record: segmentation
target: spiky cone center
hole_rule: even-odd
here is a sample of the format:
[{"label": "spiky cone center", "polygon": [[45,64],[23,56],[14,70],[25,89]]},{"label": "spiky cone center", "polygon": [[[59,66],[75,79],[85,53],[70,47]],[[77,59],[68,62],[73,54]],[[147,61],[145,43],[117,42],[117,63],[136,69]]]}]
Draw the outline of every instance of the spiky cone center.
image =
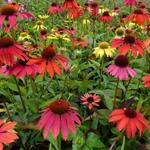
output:
[{"label": "spiky cone center", "polygon": [[123,36],[124,34],[124,30],[121,28],[117,28],[115,32],[117,36]]},{"label": "spiky cone center", "polygon": [[95,2],[92,2],[90,5],[91,8],[97,8],[98,6],[99,5]]},{"label": "spiky cone center", "polygon": [[41,30],[40,31],[41,36],[42,35],[46,35],[47,34],[47,30],[45,29]]},{"label": "spiky cone center", "polygon": [[137,114],[136,111],[135,111],[131,109],[126,109],[124,113],[128,118],[135,118]]},{"label": "spiky cone center", "polygon": [[50,108],[52,112],[60,115],[65,113],[68,112],[68,111],[70,107],[70,105],[68,101],[60,99],[57,100],[51,103]]},{"label": "spiky cone center", "polygon": [[36,25],[41,26],[39,25],[43,25],[44,24],[40,21],[38,21],[37,20]]},{"label": "spiky cone center", "polygon": [[14,40],[11,38],[7,37],[4,37],[0,38],[0,48],[7,48],[14,45]]},{"label": "spiky cone center", "polygon": [[143,9],[138,8],[140,9],[136,9],[134,12],[134,14],[139,15],[143,15],[144,14],[142,10]]},{"label": "spiky cone center", "polygon": [[57,5],[54,1],[51,5],[52,7],[56,7]]},{"label": "spiky cone center", "polygon": [[135,42],[135,37],[131,35],[127,35],[126,37],[125,35],[124,41],[125,43],[130,44],[136,43]]},{"label": "spiky cone center", "polygon": [[99,44],[99,48],[104,49],[106,49],[110,46],[108,42],[100,42]]},{"label": "spiky cone center", "polygon": [[87,98],[87,102],[89,103],[93,103],[94,101],[93,97],[91,96]]},{"label": "spiky cone center", "polygon": [[75,0],[64,0],[67,2],[73,2]]},{"label": "spiky cone center", "polygon": [[0,14],[2,15],[9,16],[14,15],[17,11],[17,9],[12,5],[6,5],[0,8]]},{"label": "spiky cone center", "polygon": [[19,63],[24,66],[26,66],[26,65],[28,61],[26,60],[22,61],[24,60],[19,60]]},{"label": "spiky cone center", "polygon": [[129,63],[127,56],[121,55],[119,55],[115,60],[115,65],[116,65],[120,67],[126,67],[130,64]]},{"label": "spiky cone center", "polygon": [[105,11],[103,14],[103,16],[110,16],[108,11]]},{"label": "spiky cone center", "polygon": [[47,60],[54,58],[56,56],[55,47],[54,45],[50,45],[50,46],[45,48],[42,52],[42,58],[43,58]]}]

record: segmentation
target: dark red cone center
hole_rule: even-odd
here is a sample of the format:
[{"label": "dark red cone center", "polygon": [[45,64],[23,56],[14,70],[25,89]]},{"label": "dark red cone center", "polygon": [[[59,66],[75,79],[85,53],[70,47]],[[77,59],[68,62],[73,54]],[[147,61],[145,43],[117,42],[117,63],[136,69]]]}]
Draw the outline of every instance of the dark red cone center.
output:
[{"label": "dark red cone center", "polygon": [[50,45],[50,46],[45,48],[42,52],[42,58],[46,59],[46,60],[54,58],[56,54],[55,49],[56,48],[52,45]]},{"label": "dark red cone center", "polygon": [[7,48],[13,45],[14,44],[14,40],[10,38],[6,37],[2,37],[4,38],[0,38],[0,48]]},{"label": "dark red cone center", "polygon": [[108,11],[105,11],[103,14],[103,16],[110,16]]},{"label": "dark red cone center", "polygon": [[91,96],[87,98],[87,101],[90,103],[92,103],[94,100],[92,96]]},{"label": "dark red cone center", "polygon": [[115,64],[120,67],[127,67],[129,63],[128,60],[128,58],[126,56],[122,55],[118,56],[115,60]]},{"label": "dark red cone center", "polygon": [[60,115],[63,114],[68,111],[70,106],[68,101],[60,99],[57,100],[51,103],[50,108],[51,109],[53,113],[60,114]]},{"label": "dark red cone center", "polygon": [[143,9],[136,9],[134,12],[134,14],[141,15],[143,15],[144,14],[142,10]]},{"label": "dark red cone center", "polygon": [[130,35],[127,35],[126,37],[125,35],[124,42],[128,44],[132,44],[135,43],[135,39],[134,36]]},{"label": "dark red cone center", "polygon": [[137,114],[135,113],[137,112],[131,109],[126,109],[125,112],[124,112],[127,117],[131,118],[135,118]]}]

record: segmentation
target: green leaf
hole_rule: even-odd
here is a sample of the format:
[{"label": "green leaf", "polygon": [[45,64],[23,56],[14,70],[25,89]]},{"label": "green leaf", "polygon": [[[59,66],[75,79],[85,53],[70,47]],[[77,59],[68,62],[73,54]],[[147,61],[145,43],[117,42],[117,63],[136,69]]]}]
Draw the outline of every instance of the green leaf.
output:
[{"label": "green leaf", "polygon": [[53,138],[51,133],[50,133],[47,139],[49,142],[50,140],[50,143],[54,146],[56,150],[59,150],[59,148],[57,140],[56,140]]},{"label": "green leaf", "polygon": [[86,141],[87,146],[90,148],[104,148],[105,146],[101,141],[98,135],[97,135],[93,133],[89,133],[88,136],[88,137]]}]

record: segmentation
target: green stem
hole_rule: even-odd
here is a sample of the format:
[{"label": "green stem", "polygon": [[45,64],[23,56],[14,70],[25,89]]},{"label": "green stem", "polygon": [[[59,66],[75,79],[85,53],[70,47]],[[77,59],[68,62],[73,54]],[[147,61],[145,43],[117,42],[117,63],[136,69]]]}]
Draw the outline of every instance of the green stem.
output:
[{"label": "green stem", "polygon": [[16,83],[16,84],[19,94],[22,105],[24,112],[26,112],[25,102],[24,102],[21,92],[19,85],[15,76],[14,79]]},{"label": "green stem", "polygon": [[5,108],[6,108],[7,115],[10,121],[13,121],[13,119],[12,119],[8,108],[6,102],[5,104],[5,100],[3,103]]},{"label": "green stem", "polygon": [[126,94],[130,83],[131,83],[131,79],[133,78],[130,78],[126,87],[126,89],[124,93],[124,102],[126,98]]},{"label": "green stem", "polygon": [[117,79],[117,84],[116,85],[114,98],[113,104],[113,108],[116,108],[117,102],[116,100],[117,98],[118,91],[119,79]]},{"label": "green stem", "polygon": [[59,134],[58,138],[58,142],[59,150],[61,150],[61,135]]}]

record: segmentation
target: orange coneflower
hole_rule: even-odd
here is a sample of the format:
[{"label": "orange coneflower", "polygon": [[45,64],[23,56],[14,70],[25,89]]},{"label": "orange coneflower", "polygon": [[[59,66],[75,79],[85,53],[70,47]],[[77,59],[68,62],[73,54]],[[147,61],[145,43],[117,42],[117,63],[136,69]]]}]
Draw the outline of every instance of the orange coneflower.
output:
[{"label": "orange coneflower", "polygon": [[57,48],[52,44],[47,47],[45,48],[44,49],[41,54],[42,55],[41,57],[31,58],[28,63],[29,64],[38,64],[39,66],[39,72],[42,77],[45,74],[46,70],[47,70],[51,77],[52,78],[53,78],[55,73],[59,75],[61,75],[61,71],[59,66],[56,61],[56,59],[65,70],[66,68],[66,64],[70,63],[69,62],[68,58],[64,56],[57,54],[55,50]]},{"label": "orange coneflower", "polygon": [[134,138],[137,130],[138,129],[140,133],[140,137],[141,136],[146,128],[149,128],[148,122],[147,121],[141,113],[128,108],[123,108],[125,109],[116,109],[112,111],[109,117],[109,122],[113,122],[117,124],[116,127],[119,131],[123,130],[124,128],[126,131],[126,136],[129,138]]},{"label": "orange coneflower", "polygon": [[72,43],[73,47],[77,47],[82,48],[87,47],[88,43],[87,41],[82,39],[78,37],[72,39]]},{"label": "orange coneflower", "polygon": [[132,21],[140,25],[144,25],[144,23],[149,23],[150,21],[150,19],[147,13],[144,12],[143,9],[139,8],[135,10],[134,13],[130,14],[126,19],[126,21]]}]

